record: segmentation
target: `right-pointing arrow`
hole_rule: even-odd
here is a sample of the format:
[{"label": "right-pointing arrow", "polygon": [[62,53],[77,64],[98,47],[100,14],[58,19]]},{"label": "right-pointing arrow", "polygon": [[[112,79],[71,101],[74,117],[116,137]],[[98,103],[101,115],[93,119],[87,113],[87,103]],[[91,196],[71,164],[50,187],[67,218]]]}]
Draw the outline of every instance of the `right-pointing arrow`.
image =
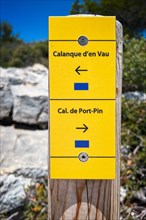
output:
[{"label": "right-pointing arrow", "polygon": [[84,124],[82,125],[85,127],[76,127],[76,129],[83,129],[83,133],[87,131],[88,129],[88,127]]},{"label": "right-pointing arrow", "polygon": [[80,71],[89,71],[86,69],[80,69],[80,66],[78,66],[75,70],[80,76]]}]

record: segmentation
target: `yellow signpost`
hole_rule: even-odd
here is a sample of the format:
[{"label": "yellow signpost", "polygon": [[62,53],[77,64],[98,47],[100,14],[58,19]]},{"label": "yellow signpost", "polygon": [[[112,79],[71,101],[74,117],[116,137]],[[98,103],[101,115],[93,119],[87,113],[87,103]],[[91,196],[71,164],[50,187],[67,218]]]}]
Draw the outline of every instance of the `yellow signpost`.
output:
[{"label": "yellow signpost", "polygon": [[50,177],[54,179],[115,179],[116,151],[116,128],[115,123],[116,113],[115,105],[116,91],[116,36],[115,17],[50,17],[49,22],[49,58],[50,80]]}]

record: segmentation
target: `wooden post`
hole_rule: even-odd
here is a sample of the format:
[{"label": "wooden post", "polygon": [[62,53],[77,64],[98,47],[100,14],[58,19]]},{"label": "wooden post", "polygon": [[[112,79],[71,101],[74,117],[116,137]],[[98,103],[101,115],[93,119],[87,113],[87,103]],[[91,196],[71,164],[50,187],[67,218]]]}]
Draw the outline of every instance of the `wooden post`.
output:
[{"label": "wooden post", "polygon": [[[53,220],[119,220],[119,209],[120,203],[119,199],[120,187],[120,142],[121,118],[121,98],[122,76],[122,46],[123,42],[122,35],[122,26],[117,20],[116,24],[117,44],[117,54],[116,61],[117,65],[116,78],[117,79],[116,86],[116,162],[117,160],[116,169],[116,180],[51,180],[49,184],[50,188],[49,195],[49,208],[48,219]],[[108,173],[108,166],[107,171]]]}]

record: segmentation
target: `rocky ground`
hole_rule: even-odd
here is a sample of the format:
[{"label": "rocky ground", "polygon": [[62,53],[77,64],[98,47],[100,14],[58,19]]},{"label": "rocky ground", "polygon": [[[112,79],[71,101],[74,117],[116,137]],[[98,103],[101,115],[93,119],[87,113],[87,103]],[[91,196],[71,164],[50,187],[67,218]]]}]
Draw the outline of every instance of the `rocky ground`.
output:
[{"label": "rocky ground", "polygon": [[18,129],[13,126],[1,126],[0,130],[1,134],[0,133],[1,139],[1,156],[0,160],[1,166],[1,173],[12,172],[16,169],[21,168],[33,167],[34,168],[42,168],[47,169],[48,144],[48,130],[32,130]]},{"label": "rocky ground", "polygon": [[0,117],[1,155],[0,162],[1,166],[1,173],[11,172],[18,168],[35,167],[40,167],[47,168],[48,136],[48,71],[45,67],[39,64],[35,64],[33,67],[29,67],[21,69],[17,68],[0,69],[1,76],[0,93],[1,102],[0,111]]},{"label": "rocky ground", "polygon": [[37,181],[41,182],[44,177],[47,176],[47,170],[45,170],[41,168],[24,168],[22,169],[18,169],[14,171],[11,173],[2,175],[0,182],[2,196],[1,194],[0,202],[1,204],[0,208],[0,212],[3,213],[7,210],[9,212],[11,212],[23,205],[23,202],[26,196],[26,190],[30,185],[34,185],[36,181]]},{"label": "rocky ground", "polygon": [[7,219],[20,219],[19,212],[17,211],[22,205],[26,197],[25,189],[46,177],[47,176],[48,158],[48,72],[47,68],[39,64],[35,64],[34,66],[20,69],[21,68],[0,68],[0,98],[1,102],[0,109],[0,165],[0,186],[1,190],[0,203],[0,213],[10,213],[10,217]]},{"label": "rocky ground", "polygon": [[[0,161],[1,167],[0,171],[1,175],[0,184],[1,189],[0,206],[0,213],[3,214],[8,213],[8,220],[15,219],[21,219],[19,208],[23,205],[23,203],[27,196],[25,189],[39,182],[44,182],[44,179],[47,175],[48,153],[48,97],[48,72],[47,68],[39,64],[35,64],[34,66],[20,69],[21,68],[0,68],[0,76],[1,80],[0,87],[0,97],[1,101],[0,110],[0,140],[1,138],[0,147]],[[145,217],[146,191],[143,186],[133,197],[134,203],[138,202],[142,210],[136,219],[144,219]],[[127,100],[135,100],[138,102],[146,101],[146,94],[137,92],[128,92],[122,96]],[[121,189],[121,204],[123,204],[128,193],[126,188],[122,186]],[[127,146],[122,146],[122,150],[121,155],[124,156]],[[121,220],[125,220],[122,216]]]}]

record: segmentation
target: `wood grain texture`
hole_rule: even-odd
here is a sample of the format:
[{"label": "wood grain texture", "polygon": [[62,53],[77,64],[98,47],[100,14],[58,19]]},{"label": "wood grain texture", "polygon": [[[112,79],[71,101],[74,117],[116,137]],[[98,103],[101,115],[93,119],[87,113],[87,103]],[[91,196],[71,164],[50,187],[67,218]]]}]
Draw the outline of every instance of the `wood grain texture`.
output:
[{"label": "wood grain texture", "polygon": [[[116,24],[117,42],[117,56],[116,61],[117,65],[116,78],[117,79],[116,86],[116,148],[116,180],[51,180],[49,183],[49,208],[48,219],[53,220],[119,220],[119,209],[120,203],[119,199],[120,183],[120,148],[121,142],[120,138],[121,128],[121,98],[122,76],[122,47],[123,43],[122,34],[122,26],[117,20]],[[108,167],[107,170],[108,173]]]}]

